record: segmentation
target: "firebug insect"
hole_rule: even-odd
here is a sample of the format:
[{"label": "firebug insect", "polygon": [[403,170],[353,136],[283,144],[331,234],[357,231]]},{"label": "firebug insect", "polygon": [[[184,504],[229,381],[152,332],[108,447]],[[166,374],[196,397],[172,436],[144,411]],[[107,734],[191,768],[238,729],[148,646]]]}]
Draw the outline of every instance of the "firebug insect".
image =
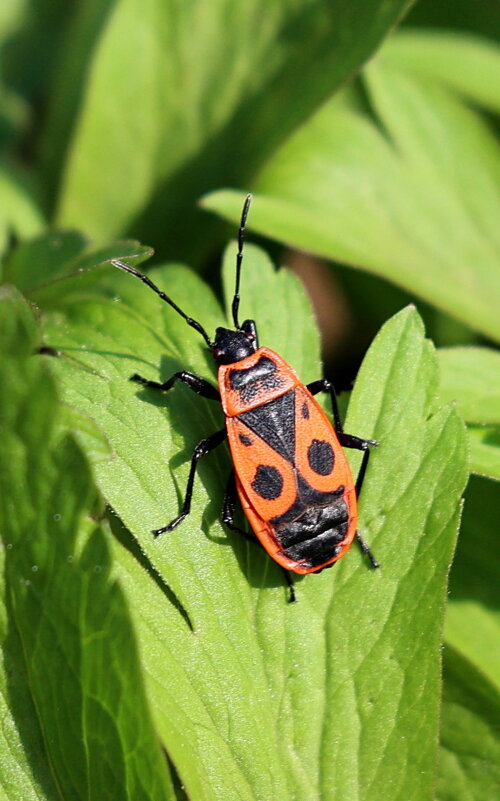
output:
[{"label": "firebug insect", "polygon": [[[294,598],[292,582],[287,571],[300,574],[317,573],[338,561],[347,552],[355,537],[374,568],[380,566],[357,530],[357,500],[367,468],[371,447],[379,443],[344,433],[334,388],[329,380],[321,379],[304,386],[292,367],[279,355],[266,347],[259,347],[256,324],[250,318],[240,325],[238,315],[240,297],[239,293],[245,226],[251,199],[249,194],[244,204],[239,231],[232,315],[235,330],[218,327],[213,342],[200,323],[190,317],[145,275],[117,259],[112,264],[140,279],[187,321],[204,339],[218,365],[218,389],[204,379],[186,370],[174,373],[166,382],[156,382],[135,374],[130,379],[146,387],[168,391],[179,380],[200,396],[222,403],[227,426],[199,442],[193,452],[185,496],[180,514],[167,525],[154,531],[155,536],[171,531],[183,521],[190,512],[196,469],[201,458],[228,438],[233,465],[223,502],[222,519],[227,527],[249,537],[234,521],[236,496],[256,537],[267,552],[285,571]],[[355,484],[342,446],[363,451],[362,464]],[[313,396],[322,391],[330,394],[334,421],[333,425]]]}]

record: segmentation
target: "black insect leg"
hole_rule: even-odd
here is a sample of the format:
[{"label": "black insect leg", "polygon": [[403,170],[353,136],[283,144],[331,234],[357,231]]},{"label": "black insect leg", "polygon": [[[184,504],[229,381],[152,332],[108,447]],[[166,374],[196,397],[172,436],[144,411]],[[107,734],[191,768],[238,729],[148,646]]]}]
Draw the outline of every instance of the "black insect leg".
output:
[{"label": "black insect leg", "polygon": [[[379,443],[374,440],[364,439],[344,432],[339,412],[337,399],[334,388],[331,382],[326,379],[321,379],[306,386],[313,395],[323,391],[328,391],[330,394],[335,425],[340,444],[344,447],[356,449],[363,451],[363,457],[356,483],[356,495],[359,496],[366,472],[370,455],[370,447],[376,447]],[[356,531],[356,538],[360,546],[362,551],[369,559],[374,569],[381,566],[374,556],[369,547],[363,539],[359,531]]]},{"label": "black insect leg", "polygon": [[238,526],[234,522],[234,518],[237,496],[235,477],[234,470],[232,470],[227,483],[223,504],[222,513],[222,522],[231,530],[241,535],[249,541],[255,544],[259,544],[257,539],[253,533],[251,534]]},{"label": "black insect leg", "polygon": [[370,447],[376,447],[379,443],[373,440],[366,440],[340,431],[338,434],[339,441],[342,446],[363,451],[363,457],[356,483],[356,493],[358,497],[360,493],[366,472],[370,455]]},{"label": "black insect leg", "polygon": [[[234,469],[230,475],[227,484],[224,498],[222,514],[222,521],[230,530],[234,531],[243,536],[246,540],[251,542],[256,545],[261,546],[254,532],[250,533],[241,528],[234,523],[234,517],[237,495]],[[281,568],[283,572],[287,586],[289,587],[289,602],[295,602],[296,598],[294,584],[290,574],[285,568]]]},{"label": "black insect leg", "polygon": [[321,392],[328,392],[330,395],[333,414],[335,427],[337,433],[343,433],[343,426],[340,414],[335,390],[333,384],[327,379],[319,379],[305,386],[310,391],[313,396]]},{"label": "black insect leg", "polygon": [[[362,439],[353,435],[342,433],[338,433],[339,441],[343,446],[363,451],[363,457],[360,469],[358,475],[355,487],[356,491],[356,496],[359,497],[366,472],[370,455],[370,447],[377,446],[379,442],[372,440],[368,440]],[[369,559],[374,569],[381,566],[362,537],[359,531],[356,531],[356,538],[360,546],[362,551]]]},{"label": "black insect leg", "polygon": [[[379,444],[377,441],[365,439],[345,433],[343,429],[343,424],[340,415],[337,398],[333,384],[327,379],[321,379],[306,385],[311,394],[315,395],[322,391],[329,392],[331,400],[335,428],[342,446],[367,451],[367,447],[375,447]],[[366,471],[366,467],[361,469],[360,473]]]},{"label": "black insect leg", "polygon": [[193,491],[194,480],[198,463],[201,458],[219,445],[226,439],[227,433],[225,428],[224,428],[199,442],[195,448],[193,453],[184,502],[183,503],[181,514],[167,525],[159,529],[153,531],[155,537],[172,530],[183,521],[190,511],[191,502]]},{"label": "black insect leg", "polygon": [[291,574],[287,569],[282,567],[282,571],[287,585],[289,589],[289,596],[288,603],[296,603],[296,596],[294,582]]},{"label": "black insect leg", "polygon": [[321,379],[307,385],[307,389],[314,395],[322,391],[329,392],[332,406],[335,427],[341,446],[356,449],[364,451],[363,459],[356,484],[357,497],[359,495],[367,467],[370,453],[368,448],[375,447],[380,443],[374,440],[364,439],[344,432],[339,410],[337,398],[333,384],[327,379]]},{"label": "black insect leg", "polygon": [[358,543],[363,553],[367,556],[370,561],[373,568],[376,569],[380,567],[380,564],[369,547],[360,534],[359,530],[357,530],[355,535]]},{"label": "black insect leg", "polygon": [[208,399],[220,401],[220,393],[214,386],[204,379],[188,371],[180,371],[172,375],[169,379],[164,382],[158,382],[147,379],[137,374],[132,375],[129,380],[136,382],[148,388],[157,389],[164,391],[170,390],[178,379],[188,386],[199,395]]}]

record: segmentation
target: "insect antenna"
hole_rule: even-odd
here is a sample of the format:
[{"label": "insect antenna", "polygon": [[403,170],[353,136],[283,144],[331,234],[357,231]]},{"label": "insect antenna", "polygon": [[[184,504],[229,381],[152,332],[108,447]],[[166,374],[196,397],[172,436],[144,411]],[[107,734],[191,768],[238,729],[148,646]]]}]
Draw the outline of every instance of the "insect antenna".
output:
[{"label": "insect antenna", "polygon": [[110,264],[138,278],[159,295],[160,298],[171,306],[178,314],[184,318],[188,325],[195,329],[204,339],[209,348],[213,347],[213,343],[210,339],[207,333],[201,324],[184,313],[180,308],[167,294],[162,291],[145,275],[136,270],[135,268],[116,259],[112,259]]},{"label": "insect antenna", "polygon": [[232,303],[232,313],[234,325],[238,331],[240,327],[238,319],[238,314],[240,299],[239,291],[240,285],[241,268],[243,256],[243,249],[245,232],[245,228],[247,217],[252,199],[252,195],[248,194],[246,197],[242,213],[238,235],[238,249],[236,261],[236,272],[235,291]]}]

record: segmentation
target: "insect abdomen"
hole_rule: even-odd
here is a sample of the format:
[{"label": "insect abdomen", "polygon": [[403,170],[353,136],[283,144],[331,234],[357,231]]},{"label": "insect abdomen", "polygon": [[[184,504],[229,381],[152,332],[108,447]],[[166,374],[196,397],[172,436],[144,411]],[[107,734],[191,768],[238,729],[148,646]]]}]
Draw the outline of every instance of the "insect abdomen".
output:
[{"label": "insect abdomen", "polygon": [[349,529],[349,508],[343,495],[344,487],[339,487],[338,492],[340,496],[337,501],[333,501],[327,506],[318,506],[306,508],[300,516],[289,522],[286,522],[287,514],[281,516],[270,521],[276,536],[285,556],[297,562],[301,562],[303,567],[313,568],[323,565],[334,557],[340,554]]}]

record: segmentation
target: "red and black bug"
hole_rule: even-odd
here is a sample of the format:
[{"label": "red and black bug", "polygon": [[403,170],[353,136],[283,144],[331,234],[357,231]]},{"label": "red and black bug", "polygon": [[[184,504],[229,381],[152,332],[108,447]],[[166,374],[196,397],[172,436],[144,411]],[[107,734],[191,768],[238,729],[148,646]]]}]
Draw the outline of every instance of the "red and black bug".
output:
[{"label": "red and black bug", "polygon": [[[239,228],[235,291],[232,304],[232,314],[235,330],[218,327],[213,342],[201,324],[187,315],[146,276],[127,264],[113,259],[113,265],[137,277],[152,289],[193,327],[204,339],[218,365],[218,389],[201,377],[183,369],[161,384],[134,374],[131,379],[146,387],[168,391],[180,380],[202,397],[221,402],[227,426],[204,439],[195,447],[181,513],[167,525],[154,531],[155,536],[173,530],[189,514],[196,470],[200,458],[228,439],[233,463],[223,504],[222,520],[231,529],[249,537],[234,521],[236,495],[256,536],[269,555],[285,570],[301,574],[316,573],[332,565],[344,555],[355,537],[375,568],[379,565],[357,529],[357,500],[366,471],[371,447],[379,443],[344,433],[334,388],[329,380],[321,379],[304,386],[290,365],[280,356],[268,348],[259,346],[255,321],[238,322],[239,292],[245,225],[251,199],[250,194],[246,199]],[[355,484],[342,446],[363,451],[363,461]],[[330,393],[334,420],[332,424],[313,396],[322,391]]]}]

